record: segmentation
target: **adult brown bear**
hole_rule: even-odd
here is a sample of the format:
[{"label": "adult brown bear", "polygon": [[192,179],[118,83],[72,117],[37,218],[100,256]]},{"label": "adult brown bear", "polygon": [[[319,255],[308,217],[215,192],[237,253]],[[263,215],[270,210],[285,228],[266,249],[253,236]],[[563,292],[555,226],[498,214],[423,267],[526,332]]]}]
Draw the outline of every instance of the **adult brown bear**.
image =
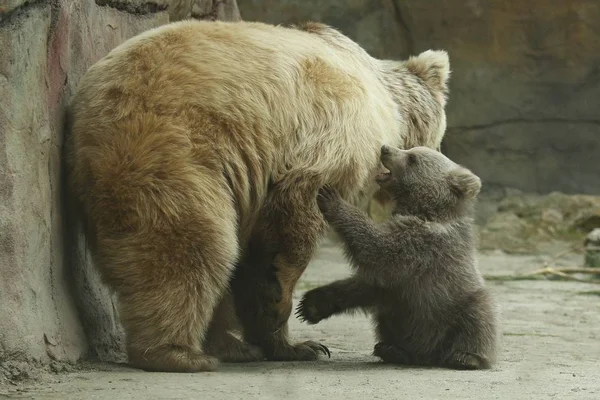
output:
[{"label": "adult brown bear", "polygon": [[[219,359],[248,361],[263,356],[272,360],[316,360],[320,345],[310,342],[291,345],[286,337],[293,288],[307,265],[326,226],[315,202],[317,190],[326,183],[339,190],[344,198],[354,202],[373,193],[372,181],[379,168],[379,152],[382,144],[405,147],[421,145],[438,149],[446,126],[444,109],[450,65],[445,51],[427,51],[404,62],[373,59],[353,41],[326,25],[310,23],[298,28],[278,27],[260,23],[183,21],[156,28],[126,41],[88,70],[70,106],[71,130],[67,143],[69,184],[76,199],[80,203],[94,260],[105,282],[117,293],[120,318],[125,329],[129,362],[147,370],[198,371],[215,369]],[[235,266],[240,264],[232,284],[245,343],[228,333],[228,290]]]}]

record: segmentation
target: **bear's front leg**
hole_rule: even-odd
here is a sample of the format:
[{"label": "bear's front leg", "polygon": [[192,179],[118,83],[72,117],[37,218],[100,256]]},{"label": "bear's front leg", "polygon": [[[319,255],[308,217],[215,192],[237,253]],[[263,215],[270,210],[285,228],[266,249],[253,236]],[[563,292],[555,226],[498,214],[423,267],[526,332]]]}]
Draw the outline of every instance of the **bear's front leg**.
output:
[{"label": "bear's front leg", "polygon": [[262,348],[267,359],[283,361],[308,361],[317,359],[320,352],[329,355],[328,348],[312,341],[296,344],[290,343],[288,337],[288,320],[292,310],[292,295],[297,282],[307,266],[325,229],[325,224],[316,204],[316,190],[302,190],[302,184],[295,189],[275,187],[272,191],[261,215],[260,221],[244,258],[238,268],[232,284],[238,315],[242,324],[246,341]]}]

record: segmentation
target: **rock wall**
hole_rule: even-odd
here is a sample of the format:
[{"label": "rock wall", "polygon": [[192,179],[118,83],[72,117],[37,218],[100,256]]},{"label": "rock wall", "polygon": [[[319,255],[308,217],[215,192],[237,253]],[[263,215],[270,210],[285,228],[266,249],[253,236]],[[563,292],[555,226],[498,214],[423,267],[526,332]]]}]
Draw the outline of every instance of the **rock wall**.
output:
[{"label": "rock wall", "polygon": [[16,379],[28,373],[24,365],[46,365],[50,362],[73,361],[85,356],[97,356],[106,360],[118,360],[122,355],[120,349],[122,338],[111,298],[99,281],[90,261],[79,225],[69,212],[70,206],[63,197],[61,159],[63,138],[64,108],[82,76],[89,67],[113,48],[135,34],[168,22],[188,17],[240,19],[235,0],[220,1],[206,0],[0,0],[0,382],[3,374]]},{"label": "rock wall", "polygon": [[374,56],[400,59],[432,47],[449,50],[453,71],[450,102],[448,106],[448,132],[442,148],[449,156],[471,168],[483,178],[484,188],[509,187],[541,193],[556,191],[593,194],[600,193],[600,66],[600,4],[597,0],[550,1],[546,0],[379,0],[362,1],[349,0],[238,0],[243,19],[285,24],[311,19],[331,24],[360,43]]}]

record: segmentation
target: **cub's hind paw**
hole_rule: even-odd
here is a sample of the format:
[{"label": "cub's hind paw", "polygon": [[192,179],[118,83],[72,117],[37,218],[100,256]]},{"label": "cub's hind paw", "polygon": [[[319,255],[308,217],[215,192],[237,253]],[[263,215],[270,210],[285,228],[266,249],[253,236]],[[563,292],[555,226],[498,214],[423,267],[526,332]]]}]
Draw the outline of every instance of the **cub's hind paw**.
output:
[{"label": "cub's hind paw", "polygon": [[399,347],[381,342],[378,342],[374,347],[373,355],[379,357],[383,362],[392,364],[405,365],[409,365],[411,362],[411,358],[409,354],[403,349]]},{"label": "cub's hind paw", "polygon": [[457,352],[452,354],[446,363],[449,368],[465,370],[469,370],[488,369],[491,367],[490,362],[485,358],[479,355],[473,353],[465,352]]}]

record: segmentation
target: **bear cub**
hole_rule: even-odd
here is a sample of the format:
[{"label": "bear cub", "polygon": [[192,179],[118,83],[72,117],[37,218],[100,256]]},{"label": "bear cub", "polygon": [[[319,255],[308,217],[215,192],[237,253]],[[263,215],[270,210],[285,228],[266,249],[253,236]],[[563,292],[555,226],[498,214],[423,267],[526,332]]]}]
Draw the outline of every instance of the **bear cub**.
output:
[{"label": "bear cub", "polygon": [[407,150],[382,146],[380,159],[386,171],[376,177],[377,184],[395,201],[395,209],[389,220],[377,225],[362,211],[344,201],[337,192],[325,185],[318,194],[318,205],[325,218],[341,237],[348,257],[355,272],[350,278],[308,291],[298,305],[297,316],[312,325],[333,315],[361,309],[374,316],[378,341],[373,354],[387,363],[422,366],[436,366],[459,369],[488,369],[495,363],[497,340],[497,310],[477,266],[475,240],[473,228],[474,206],[481,187],[481,180],[469,170],[455,163],[441,153],[426,147],[417,147]]}]

